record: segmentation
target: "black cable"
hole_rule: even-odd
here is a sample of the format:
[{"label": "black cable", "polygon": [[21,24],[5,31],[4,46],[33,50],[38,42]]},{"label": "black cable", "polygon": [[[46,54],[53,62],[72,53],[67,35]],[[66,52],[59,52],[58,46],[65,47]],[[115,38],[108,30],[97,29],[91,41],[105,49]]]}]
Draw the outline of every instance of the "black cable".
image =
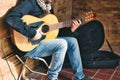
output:
[{"label": "black cable", "polygon": [[[14,79],[14,80],[18,80],[14,77],[16,76],[14,75],[10,66],[6,57],[4,57],[5,60],[7,64],[12,75]],[[0,42],[1,49],[3,53],[4,56],[6,56],[6,54],[2,46],[3,46],[2,42],[3,42],[5,38],[3,38]]]}]

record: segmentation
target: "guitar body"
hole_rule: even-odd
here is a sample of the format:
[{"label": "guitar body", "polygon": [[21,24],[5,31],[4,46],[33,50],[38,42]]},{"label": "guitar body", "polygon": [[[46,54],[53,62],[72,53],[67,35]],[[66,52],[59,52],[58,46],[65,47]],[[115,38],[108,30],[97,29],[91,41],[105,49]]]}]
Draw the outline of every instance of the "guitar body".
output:
[{"label": "guitar body", "polygon": [[[52,39],[56,38],[59,32],[59,29],[62,28],[67,27],[71,27],[72,21],[73,20],[65,21],[67,22],[62,22],[58,23],[58,20],[56,16],[52,14],[48,14],[42,18],[38,18],[30,15],[26,15],[22,17],[22,19],[25,23],[26,22],[27,25],[34,26],[30,28],[32,28],[39,31],[42,35],[42,36],[39,40],[35,41],[31,39],[30,40],[25,36],[13,29],[11,31],[12,35],[12,39],[13,43],[17,46],[18,49],[24,52],[25,52],[29,51],[33,49],[40,44],[41,41],[45,40]],[[81,21],[81,25],[85,24],[85,23],[90,21],[94,19],[95,19],[95,15],[96,16],[92,11],[90,12],[89,12],[86,14],[87,15],[81,18],[76,20],[80,20]]]},{"label": "guitar body", "polygon": [[[33,49],[37,46],[39,45],[37,44],[33,44],[29,41],[27,37],[16,31],[17,30],[12,29],[11,31],[12,35],[12,39],[13,43],[17,46],[18,49],[24,52],[25,52],[29,51]],[[58,23],[58,21],[57,17],[51,14],[50,14],[46,15],[46,16],[42,18],[38,18],[30,15],[27,15],[23,16],[22,20],[27,23],[28,26],[29,24],[43,21],[46,23],[44,24],[50,25]],[[44,39],[41,41],[45,40],[52,39],[56,38],[59,32],[59,30],[57,29],[55,30],[53,30],[46,33],[46,35],[45,39]]]}]

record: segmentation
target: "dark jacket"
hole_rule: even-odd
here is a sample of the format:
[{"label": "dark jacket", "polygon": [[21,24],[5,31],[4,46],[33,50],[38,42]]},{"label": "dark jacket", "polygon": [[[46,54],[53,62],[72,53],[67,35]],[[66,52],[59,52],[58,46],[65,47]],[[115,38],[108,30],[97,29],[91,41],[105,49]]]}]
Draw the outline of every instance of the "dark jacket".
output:
[{"label": "dark jacket", "polygon": [[13,8],[7,16],[6,21],[9,25],[22,34],[28,37],[33,38],[35,36],[36,32],[36,30],[32,29],[30,26],[26,25],[26,23],[21,20],[23,19],[21,19],[24,15],[28,14],[38,17],[42,17],[43,16],[45,12],[43,11],[41,7],[39,7],[39,6],[36,1],[37,0],[25,0],[20,3],[20,4]]}]

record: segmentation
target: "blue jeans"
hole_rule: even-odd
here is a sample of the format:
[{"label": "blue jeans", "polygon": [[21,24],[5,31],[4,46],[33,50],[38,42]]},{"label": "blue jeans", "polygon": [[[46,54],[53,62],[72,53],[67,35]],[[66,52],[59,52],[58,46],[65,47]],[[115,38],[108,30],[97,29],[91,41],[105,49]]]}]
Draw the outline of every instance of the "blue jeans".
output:
[{"label": "blue jeans", "polygon": [[41,42],[41,44],[31,51],[30,51],[24,56],[34,57],[32,58],[37,57],[44,57],[52,55],[52,59],[50,65],[50,67],[48,71],[48,77],[52,80],[53,80],[57,79],[58,75],[59,72],[61,71],[63,64],[66,52],[67,52],[68,56],[69,56],[70,62],[73,65],[71,65],[74,72],[74,77],[79,80],[80,78],[81,80],[84,76],[82,65],[80,54],[78,43],[76,39],[72,37],[59,37],[59,38],[47,40]]}]

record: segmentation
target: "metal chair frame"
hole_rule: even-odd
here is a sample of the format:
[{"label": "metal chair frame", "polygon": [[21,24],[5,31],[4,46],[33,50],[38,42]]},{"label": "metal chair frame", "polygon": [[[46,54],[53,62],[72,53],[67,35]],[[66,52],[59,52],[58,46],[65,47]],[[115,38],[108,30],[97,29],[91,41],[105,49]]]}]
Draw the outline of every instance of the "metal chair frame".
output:
[{"label": "metal chair frame", "polygon": [[[16,58],[23,64],[22,69],[20,73],[20,75],[19,75],[17,80],[21,80],[22,75],[23,73],[24,67],[32,73],[43,75],[47,75],[47,73],[35,71],[33,70],[26,64],[28,60],[30,57],[26,57],[26,60],[24,62],[21,57],[16,54],[15,53]],[[7,51],[5,51],[3,46],[5,45],[3,44],[5,39],[10,38],[12,36],[7,36],[9,37],[6,37],[2,39],[1,39],[0,43],[1,49],[4,55],[8,54],[5,52]],[[33,58],[31,59],[36,59],[42,61],[47,67],[48,69],[49,67],[49,66],[45,59],[41,58],[39,58],[35,57],[37,58]],[[6,57],[5,59],[7,59]]]}]

